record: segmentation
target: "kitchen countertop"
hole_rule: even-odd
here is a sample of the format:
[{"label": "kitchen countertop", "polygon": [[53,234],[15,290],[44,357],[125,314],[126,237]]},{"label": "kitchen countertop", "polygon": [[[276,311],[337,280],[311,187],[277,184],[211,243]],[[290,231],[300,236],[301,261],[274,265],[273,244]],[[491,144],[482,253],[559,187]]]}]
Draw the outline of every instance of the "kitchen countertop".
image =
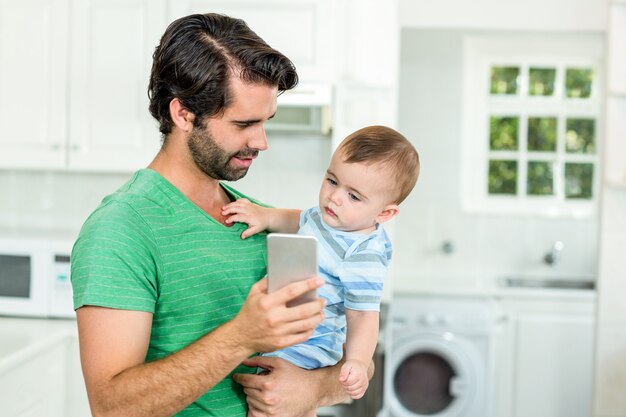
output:
[{"label": "kitchen countertop", "polygon": [[511,287],[507,287],[496,282],[485,284],[466,285],[452,284],[415,284],[408,288],[405,286],[401,288],[395,287],[394,294],[410,294],[421,295],[444,296],[487,297],[504,298],[547,299],[553,299],[590,301],[594,301],[596,297],[596,291],[592,289],[547,288]]}]

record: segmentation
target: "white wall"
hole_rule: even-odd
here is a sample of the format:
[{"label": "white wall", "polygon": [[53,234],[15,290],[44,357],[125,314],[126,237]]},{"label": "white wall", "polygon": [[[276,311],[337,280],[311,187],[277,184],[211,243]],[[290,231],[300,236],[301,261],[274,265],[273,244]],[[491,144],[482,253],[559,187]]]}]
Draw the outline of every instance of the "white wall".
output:
[{"label": "white wall", "polygon": [[[527,216],[467,214],[461,210],[460,191],[460,166],[462,98],[462,35],[468,31],[440,29],[404,29],[402,33],[400,80],[399,129],[412,140],[420,153],[422,165],[421,175],[414,193],[403,205],[396,223],[395,272],[394,290],[399,291],[446,285],[476,288],[491,286],[497,277],[527,274],[543,274],[561,278],[577,279],[595,277],[597,268],[598,222],[597,217],[582,219],[551,219]],[[562,262],[556,269],[542,264],[542,258],[556,240],[562,240],[565,245]],[[440,250],[444,241],[452,242],[456,250],[450,255],[446,255]],[[596,41],[603,40],[599,35],[586,35]]]}]

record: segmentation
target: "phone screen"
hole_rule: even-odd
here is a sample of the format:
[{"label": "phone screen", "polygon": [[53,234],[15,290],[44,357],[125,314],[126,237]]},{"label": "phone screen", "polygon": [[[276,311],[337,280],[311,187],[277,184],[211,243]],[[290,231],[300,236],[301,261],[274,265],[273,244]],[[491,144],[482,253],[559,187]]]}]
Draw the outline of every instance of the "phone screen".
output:
[{"label": "phone screen", "polygon": [[[316,237],[294,234],[270,233],[267,237],[268,263],[268,290],[270,293],[279,289],[291,283],[309,278],[317,274],[317,241]],[[289,307],[301,304],[312,300],[316,298],[316,291],[313,290],[291,301],[287,304]]]}]

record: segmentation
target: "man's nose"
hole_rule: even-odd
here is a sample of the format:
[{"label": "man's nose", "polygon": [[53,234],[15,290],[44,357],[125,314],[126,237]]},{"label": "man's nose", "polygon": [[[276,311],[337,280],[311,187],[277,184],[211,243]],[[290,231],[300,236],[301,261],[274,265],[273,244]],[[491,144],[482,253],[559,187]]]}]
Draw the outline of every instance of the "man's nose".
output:
[{"label": "man's nose", "polygon": [[268,145],[267,138],[264,125],[260,124],[252,133],[252,135],[248,142],[248,147],[262,151],[268,149]]}]

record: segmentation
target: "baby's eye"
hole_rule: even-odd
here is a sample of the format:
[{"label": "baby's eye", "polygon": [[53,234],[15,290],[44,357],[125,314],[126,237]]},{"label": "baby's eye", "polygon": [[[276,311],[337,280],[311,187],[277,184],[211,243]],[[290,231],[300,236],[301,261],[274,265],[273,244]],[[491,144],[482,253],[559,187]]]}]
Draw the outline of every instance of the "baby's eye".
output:
[{"label": "baby's eye", "polygon": [[349,193],[349,196],[351,200],[356,201],[361,201],[361,199],[356,195],[352,193]]},{"label": "baby's eye", "polygon": [[327,178],[327,181],[329,184],[334,186],[338,184],[337,183],[334,179],[330,178]]}]

